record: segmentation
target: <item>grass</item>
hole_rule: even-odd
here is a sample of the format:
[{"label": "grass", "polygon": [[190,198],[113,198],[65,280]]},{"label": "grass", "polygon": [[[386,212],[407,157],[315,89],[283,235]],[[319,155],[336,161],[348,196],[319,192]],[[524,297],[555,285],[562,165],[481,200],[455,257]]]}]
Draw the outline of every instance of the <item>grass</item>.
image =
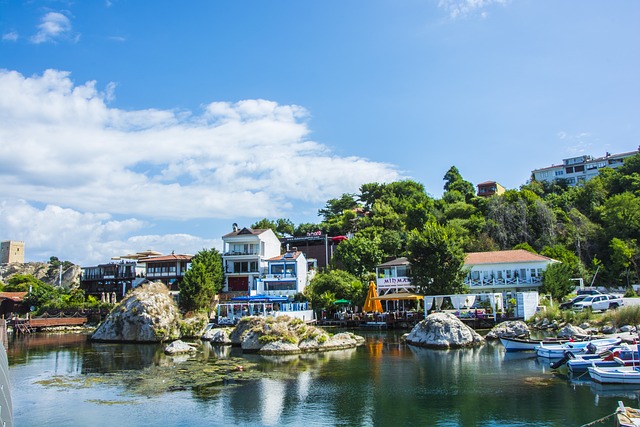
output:
[{"label": "grass", "polygon": [[640,306],[628,306],[606,311],[601,313],[594,312],[588,309],[578,312],[571,310],[560,310],[557,305],[550,306],[545,304],[546,309],[536,314],[533,320],[534,324],[546,319],[551,322],[569,323],[576,326],[585,323],[600,326],[608,324],[612,324],[616,326],[632,325],[633,326],[640,325]]}]

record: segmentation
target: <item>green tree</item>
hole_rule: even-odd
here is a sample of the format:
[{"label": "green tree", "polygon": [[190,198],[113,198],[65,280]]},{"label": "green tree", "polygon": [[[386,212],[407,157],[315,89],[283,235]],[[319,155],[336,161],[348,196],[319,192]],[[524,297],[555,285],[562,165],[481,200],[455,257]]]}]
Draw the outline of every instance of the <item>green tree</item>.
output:
[{"label": "green tree", "polygon": [[617,238],[613,238],[610,243],[610,270],[619,278],[624,279],[624,286],[631,287],[631,276],[634,282],[638,279],[638,261],[639,251],[637,243],[634,241],[624,241]]},{"label": "green tree", "polygon": [[183,280],[180,284],[180,291],[179,304],[182,309],[186,311],[208,311],[213,298],[222,288],[224,279],[224,275],[221,256],[217,250],[212,248],[208,250],[204,249],[199,252],[192,258],[190,267],[185,274]]},{"label": "green tree", "polygon": [[408,258],[412,266],[412,282],[423,294],[430,295],[450,294],[463,292],[464,288],[463,280],[466,274],[463,268],[465,257],[459,240],[450,228],[433,223],[429,223],[425,226],[423,231],[413,230],[408,234]]},{"label": "green tree", "polygon": [[575,283],[571,280],[573,276],[569,266],[561,263],[553,263],[547,267],[543,273],[543,283],[542,288],[543,292],[551,294],[552,298],[558,301],[560,301],[567,295],[572,292],[575,287]]},{"label": "green tree", "polygon": [[[361,281],[353,275],[345,271],[335,269],[318,273],[311,281],[309,285],[305,289],[305,293],[316,309],[329,308],[329,304],[338,299],[347,299],[358,305],[362,305],[366,294]],[[330,293],[334,299],[327,303],[327,299],[322,296],[326,293]]]},{"label": "green tree", "polygon": [[372,240],[356,236],[339,244],[335,250],[332,260],[335,266],[339,266],[346,271],[363,281],[368,273],[374,271],[376,266],[382,262],[383,252],[379,247],[380,243],[379,239]]}]

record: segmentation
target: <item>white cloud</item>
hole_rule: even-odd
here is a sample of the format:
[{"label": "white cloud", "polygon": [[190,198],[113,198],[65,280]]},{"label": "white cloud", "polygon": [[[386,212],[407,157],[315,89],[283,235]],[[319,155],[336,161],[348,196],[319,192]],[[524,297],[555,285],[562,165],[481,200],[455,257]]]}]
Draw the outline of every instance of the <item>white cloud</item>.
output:
[{"label": "white cloud", "polygon": [[496,4],[505,5],[510,0],[438,0],[438,6],[446,11],[452,19],[464,17],[472,14],[477,13],[484,19],[488,16],[487,8]]},{"label": "white cloud", "polygon": [[[245,100],[233,103],[215,102],[204,106],[202,112],[162,110],[124,110],[110,107],[107,103],[115,98],[115,84],[109,83],[104,91],[98,90],[95,82],[74,85],[67,72],[49,70],[39,76],[26,77],[14,71],[0,70],[0,171],[0,202],[21,199],[15,224],[25,217],[27,226],[4,227],[11,235],[0,236],[4,239],[28,240],[31,248],[48,248],[44,241],[57,242],[62,246],[79,246],[87,255],[84,259],[95,259],[94,253],[111,256],[120,254],[105,250],[126,246],[143,225],[161,220],[172,221],[277,217],[288,217],[299,204],[321,204],[345,192],[356,192],[362,183],[392,181],[401,178],[394,166],[358,157],[339,157],[324,145],[309,139],[308,112],[300,106],[279,104],[265,100]],[[83,224],[75,231],[52,237],[53,230],[64,224],[64,217],[72,218],[71,224]],[[56,218],[60,223],[47,224],[48,217]],[[115,221],[114,217],[141,218]],[[48,206],[40,211],[33,206]],[[172,234],[181,235],[178,228]]]},{"label": "white cloud", "polygon": [[72,27],[71,22],[67,16],[58,12],[48,12],[42,17],[41,22],[38,26],[38,31],[31,39],[32,42],[37,44],[47,42],[54,41],[60,39],[67,39],[73,41],[77,41],[77,36],[72,36]]},{"label": "white cloud", "polygon": [[12,199],[0,201],[0,229],[10,231],[12,239],[25,241],[25,251],[31,259],[44,261],[54,256],[83,265],[89,265],[108,261],[113,256],[123,255],[153,248],[164,253],[194,253],[204,248],[221,247],[220,239],[207,239],[186,234],[145,235],[140,233],[150,224],[136,219],[115,220],[111,215],[104,213],[82,213],[78,211],[53,205],[48,205],[40,209],[35,207],[23,200]]},{"label": "white cloud", "polygon": [[2,40],[5,41],[17,41],[19,37],[18,33],[14,31],[10,31],[2,35]]}]

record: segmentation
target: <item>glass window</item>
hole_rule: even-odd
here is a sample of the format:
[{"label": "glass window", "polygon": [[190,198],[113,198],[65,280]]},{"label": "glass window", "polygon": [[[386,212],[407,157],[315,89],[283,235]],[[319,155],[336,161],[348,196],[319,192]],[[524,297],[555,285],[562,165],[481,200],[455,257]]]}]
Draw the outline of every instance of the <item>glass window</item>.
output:
[{"label": "glass window", "polygon": [[272,264],[270,267],[271,270],[271,274],[282,274],[284,271],[284,266],[281,264]]}]

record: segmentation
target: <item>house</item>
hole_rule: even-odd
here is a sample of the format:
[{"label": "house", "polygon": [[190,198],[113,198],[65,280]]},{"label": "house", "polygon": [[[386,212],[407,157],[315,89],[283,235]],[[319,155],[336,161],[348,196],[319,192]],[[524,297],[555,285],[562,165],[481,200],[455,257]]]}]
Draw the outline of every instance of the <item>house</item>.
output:
[{"label": "house", "polygon": [[[514,250],[466,253],[464,267],[469,272],[463,283],[469,288],[471,293],[510,293],[532,291],[538,291],[542,283],[542,275],[545,269],[551,264],[559,261],[520,249]],[[407,292],[411,293],[417,291],[411,282],[411,265],[407,258],[401,257],[379,265],[376,268],[377,286],[379,294],[383,295],[396,292]]]},{"label": "house", "polygon": [[302,293],[306,287],[307,281],[307,261],[303,253],[299,251],[289,251],[281,255],[268,259],[266,273],[261,275],[257,282],[257,286],[255,291],[252,290],[251,295],[287,296],[292,297],[298,293]]},{"label": "house", "polygon": [[383,295],[400,292],[407,292],[411,293],[415,292],[414,286],[411,283],[411,265],[406,257],[400,257],[393,260],[381,264],[376,267],[376,282],[378,294]]},{"label": "house", "polygon": [[166,285],[170,291],[175,293],[179,291],[179,286],[182,281],[187,270],[189,269],[193,255],[180,254],[180,255],[173,253],[169,255],[141,258],[137,261],[146,265],[146,278],[150,281],[160,281]]},{"label": "house", "polygon": [[532,180],[550,182],[562,180],[570,186],[574,186],[588,181],[599,174],[599,171],[603,168],[617,168],[623,164],[625,158],[635,155],[639,152],[636,151],[617,154],[611,154],[607,152],[605,156],[597,158],[586,155],[564,159],[561,165],[555,165],[531,171]]},{"label": "house", "polygon": [[126,293],[138,284],[137,280],[142,276],[136,273],[136,262],[127,262],[123,261],[115,262],[88,267],[83,267],[80,283],[80,288],[84,291],[86,296],[93,296],[102,301],[106,296],[110,301],[115,294],[115,300],[120,300]]},{"label": "house", "polygon": [[489,197],[495,195],[499,195],[503,194],[506,190],[503,186],[498,183],[494,181],[487,181],[477,185],[477,196],[482,197]]},{"label": "house", "polygon": [[263,274],[267,274],[267,260],[280,255],[281,242],[271,229],[253,229],[246,227],[240,229],[234,223],[233,231],[223,236],[223,252],[222,256],[225,275],[224,292],[248,293],[257,291],[257,279]]},{"label": "house", "polygon": [[465,285],[469,287],[472,293],[510,293],[530,291],[538,291],[542,283],[542,274],[548,266],[559,261],[521,249],[500,251],[467,253],[465,259],[465,267],[470,271],[464,281]]},{"label": "house", "polygon": [[324,268],[328,267],[334,252],[336,245],[342,240],[343,236],[331,237],[319,230],[308,232],[303,236],[285,237],[281,239],[283,251],[294,250],[302,251],[308,261],[315,259],[317,268]]}]

